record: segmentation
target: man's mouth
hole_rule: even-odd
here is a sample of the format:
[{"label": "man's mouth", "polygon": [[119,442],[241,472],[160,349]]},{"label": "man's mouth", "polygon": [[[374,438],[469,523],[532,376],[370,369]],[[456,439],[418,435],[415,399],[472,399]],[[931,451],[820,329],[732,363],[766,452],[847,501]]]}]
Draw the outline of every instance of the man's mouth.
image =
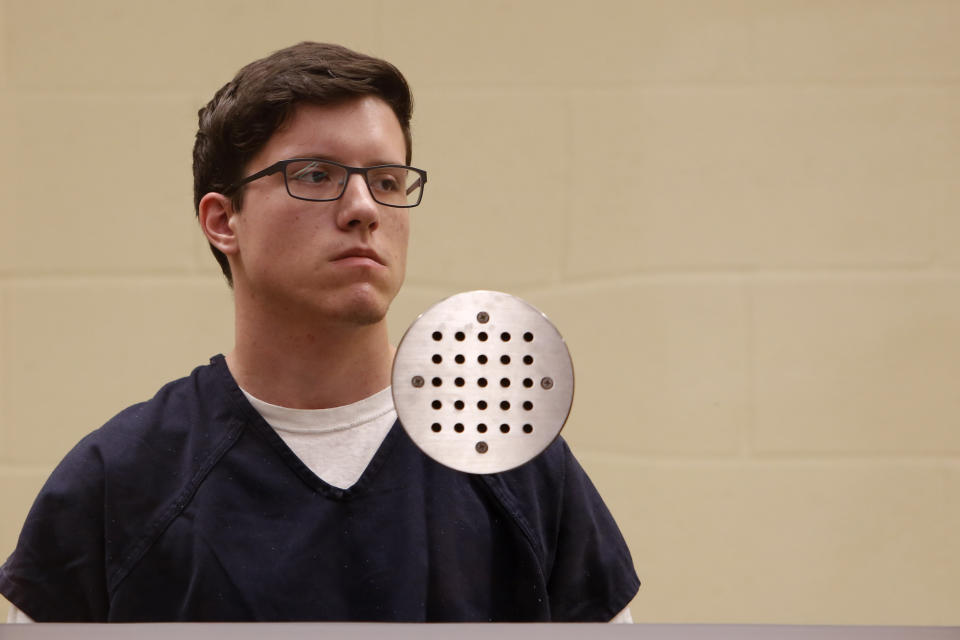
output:
[{"label": "man's mouth", "polygon": [[385,266],[384,261],[377,252],[370,248],[364,247],[355,247],[346,250],[336,255],[331,261],[334,262],[364,264],[376,263],[381,266]]}]

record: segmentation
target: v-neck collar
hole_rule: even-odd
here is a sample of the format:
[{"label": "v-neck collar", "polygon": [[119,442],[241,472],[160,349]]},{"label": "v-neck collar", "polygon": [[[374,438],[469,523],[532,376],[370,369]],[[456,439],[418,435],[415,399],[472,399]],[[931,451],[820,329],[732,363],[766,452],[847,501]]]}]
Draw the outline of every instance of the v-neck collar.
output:
[{"label": "v-neck collar", "polygon": [[315,474],[290,448],[249,402],[230,372],[223,355],[219,354],[210,359],[211,365],[220,381],[224,385],[231,408],[245,425],[252,427],[255,434],[264,439],[291,470],[306,484],[317,493],[336,500],[347,500],[367,492],[373,483],[379,471],[389,457],[391,451],[397,442],[405,436],[399,420],[395,421],[369,463],[355,483],[346,489],[333,486]]}]

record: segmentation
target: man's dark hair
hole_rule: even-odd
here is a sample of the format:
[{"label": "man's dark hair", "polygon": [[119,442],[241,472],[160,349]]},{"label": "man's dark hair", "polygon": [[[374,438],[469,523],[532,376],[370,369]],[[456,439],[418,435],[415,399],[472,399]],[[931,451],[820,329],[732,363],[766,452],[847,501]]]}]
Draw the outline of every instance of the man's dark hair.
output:
[{"label": "man's dark hair", "polygon": [[[199,216],[199,201],[209,192],[225,193],[229,187],[244,177],[242,173],[246,164],[284,123],[299,103],[333,104],[365,96],[378,96],[389,105],[399,120],[406,144],[406,164],[410,163],[412,155],[411,123],[412,97],[408,84],[398,69],[388,62],[333,44],[303,42],[246,65],[199,112],[199,125],[193,152],[194,202]],[[232,275],[226,255],[211,245],[211,249],[231,287]],[[243,187],[230,194],[233,207],[239,212],[243,202]]]}]

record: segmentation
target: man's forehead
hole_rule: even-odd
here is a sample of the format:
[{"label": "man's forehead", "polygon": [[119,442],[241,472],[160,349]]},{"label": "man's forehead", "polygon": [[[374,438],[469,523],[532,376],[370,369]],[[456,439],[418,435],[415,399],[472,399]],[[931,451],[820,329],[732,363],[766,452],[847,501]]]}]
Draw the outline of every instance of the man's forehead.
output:
[{"label": "man's forehead", "polygon": [[341,124],[341,119],[359,119],[364,116],[376,116],[393,125],[402,133],[402,129],[399,120],[390,105],[381,97],[374,95],[363,95],[327,103],[308,101],[295,102],[291,107],[275,133],[280,133],[306,121],[321,128],[325,122],[332,120],[338,120],[337,124]]},{"label": "man's forehead", "polygon": [[328,104],[305,102],[294,105],[289,114],[268,141],[258,156],[266,155],[273,161],[293,157],[320,157],[347,162],[361,162],[365,164],[386,163],[403,163],[405,159],[406,143],[400,123],[392,109],[382,98],[372,96],[363,96]]}]

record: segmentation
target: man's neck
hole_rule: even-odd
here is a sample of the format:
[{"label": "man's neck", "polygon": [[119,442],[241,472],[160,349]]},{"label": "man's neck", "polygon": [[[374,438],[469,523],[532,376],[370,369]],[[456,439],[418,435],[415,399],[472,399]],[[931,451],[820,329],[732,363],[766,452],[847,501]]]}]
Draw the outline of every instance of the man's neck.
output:
[{"label": "man's neck", "polygon": [[389,344],[385,320],[375,324],[359,326],[336,323],[301,325],[291,323],[279,326],[275,323],[261,325],[238,318],[235,348],[226,358],[229,369],[240,386],[253,396],[268,403],[291,408],[316,409],[347,405],[371,395],[389,386],[394,349]]}]

